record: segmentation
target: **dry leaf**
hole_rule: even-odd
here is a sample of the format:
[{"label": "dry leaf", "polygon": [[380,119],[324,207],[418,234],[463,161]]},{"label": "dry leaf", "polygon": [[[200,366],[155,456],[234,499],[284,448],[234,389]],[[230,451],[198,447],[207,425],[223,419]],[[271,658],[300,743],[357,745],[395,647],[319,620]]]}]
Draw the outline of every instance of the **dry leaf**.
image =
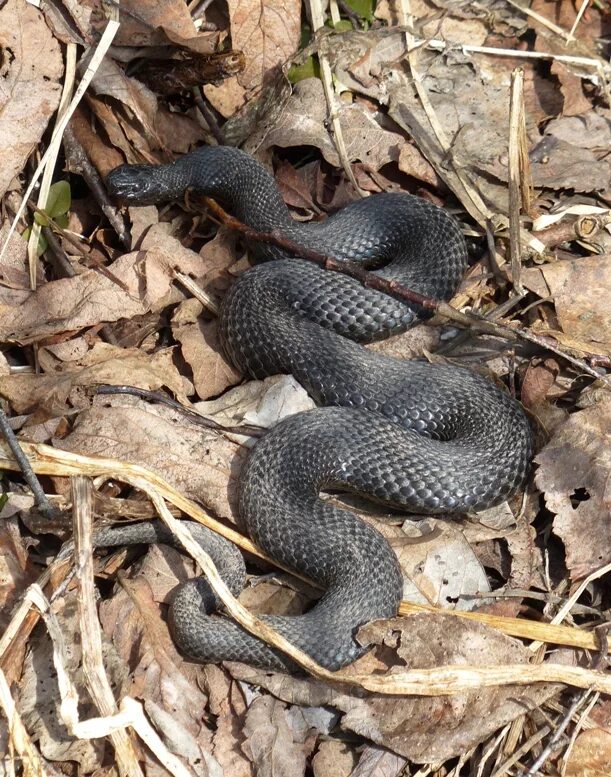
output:
[{"label": "dry leaf", "polygon": [[[13,233],[0,263],[0,280],[2,284],[17,289],[26,289],[29,285],[29,273],[27,261],[27,242],[17,233]],[[0,228],[0,245],[5,247],[8,232],[10,228],[9,222],[5,221]]]},{"label": "dry leaf", "polygon": [[568,143],[593,151],[608,148],[611,143],[611,119],[607,116],[602,115],[595,110],[590,110],[587,114],[571,117],[565,116],[550,122],[546,127],[546,134]]},{"label": "dry leaf", "polygon": [[312,759],[312,770],[315,777],[350,777],[356,764],[357,758],[353,748],[346,743],[336,739],[330,739],[321,741],[315,754]]},{"label": "dry leaf", "polygon": [[[319,681],[263,672],[240,664],[230,664],[232,674],[237,678],[264,688],[280,699],[290,704],[330,706],[345,713],[339,723],[343,729],[352,731],[417,763],[440,762],[462,754],[482,741],[499,728],[524,713],[525,708],[540,703],[552,693],[551,686],[486,688],[465,694],[433,698],[383,697],[342,686],[333,686]],[[383,661],[368,654],[346,671],[371,672],[384,670],[396,649],[398,656],[394,661],[402,668],[429,668],[447,664],[488,665],[529,662],[532,655],[520,643],[484,626],[449,616],[423,614],[410,617],[376,622],[360,630],[359,637],[384,644],[376,653]]]},{"label": "dry leaf", "polygon": [[236,49],[243,51],[246,58],[246,68],[237,78],[240,85],[248,92],[258,90],[267,83],[276,70],[293,57],[299,44],[301,31],[301,3],[297,0],[228,0],[232,46]]},{"label": "dry leaf", "polygon": [[241,744],[243,740],[243,732],[244,718],[247,707],[238,683],[229,678],[221,669],[213,665],[206,665],[205,670],[209,695],[209,709],[216,719],[216,729],[213,735],[213,754],[226,775],[233,777],[253,777],[252,765],[248,758],[241,752]]},{"label": "dry leaf", "polygon": [[[327,110],[322,83],[317,78],[308,78],[297,83],[280,119],[266,135],[263,148],[267,149],[273,146],[288,147],[299,145],[315,146],[320,149],[325,159],[334,166],[341,166],[337,150],[327,128]],[[360,160],[375,171],[389,162],[398,160],[400,151],[405,144],[404,138],[400,135],[382,128],[362,104],[355,103],[350,105],[340,105],[337,109],[347,156],[350,161]]]},{"label": "dry leaf", "polygon": [[[19,684],[16,702],[26,728],[35,741],[43,757],[51,761],[66,762],[75,762],[83,773],[93,773],[104,759],[106,748],[106,740],[77,738],[70,734],[63,723],[60,706],[61,701],[57,681],[57,673],[53,661],[53,647],[47,632],[39,629],[30,639],[28,644],[29,650]],[[79,715],[84,719],[98,717],[99,711],[91,702],[87,692],[81,662],[80,628],[77,611],[76,594],[71,594],[68,598],[55,603],[55,608],[61,607],[61,624],[66,647],[66,661],[64,666],[76,688],[79,695]],[[118,658],[111,644],[104,637],[102,642],[106,672],[113,687],[123,691],[128,685],[126,667]]]},{"label": "dry leaf", "polygon": [[166,0],[162,3],[152,0],[124,0],[123,6],[124,12],[115,45],[133,48],[160,45],[174,43],[198,53],[206,54],[215,52],[219,33],[213,32],[197,33],[189,9],[182,0]]},{"label": "dry leaf", "polygon": [[139,400],[131,402],[131,398],[123,397],[104,398],[109,406],[102,405],[103,397],[98,397],[91,409],[81,412],[71,433],[64,439],[55,441],[56,447],[87,455],[104,456],[143,465],[157,473],[186,496],[202,503],[220,517],[230,517],[233,513],[234,485],[239,469],[237,463],[242,449],[218,433],[200,428],[186,419],[179,413],[164,406],[150,405]]},{"label": "dry leaf", "polygon": [[538,359],[534,360],[529,363],[522,381],[521,400],[524,406],[531,410],[545,400],[550,390],[553,386],[560,371],[560,367],[554,358],[547,358],[543,360]]},{"label": "dry leaf", "polygon": [[[184,558],[175,550],[167,546],[154,546],[147,553],[139,569],[132,578],[123,577],[122,583],[113,597],[100,605],[100,619],[105,633],[128,669],[130,678],[129,692],[131,696],[144,702],[147,713],[153,718],[155,725],[169,749],[187,761],[197,774],[203,774],[200,764],[209,762],[212,732],[200,723],[206,713],[207,699],[197,683],[198,667],[183,660],[176,650],[167,627],[161,620],[158,601],[165,599],[167,590],[173,588],[178,580],[184,580]],[[151,583],[160,580],[163,585],[158,597],[154,597]]]},{"label": "dry leaf", "polygon": [[[167,250],[160,246],[124,255],[109,266],[108,270],[116,282],[92,269],[74,277],[49,282],[34,291],[18,291],[0,287],[0,340],[7,342],[31,343],[52,335],[125,318],[132,318],[151,311],[157,311],[185,297],[173,282],[173,269],[198,276],[204,275],[208,269],[206,261],[194,252],[179,247],[178,241],[173,241],[177,246]],[[147,239],[153,242],[158,231],[164,233],[158,225],[148,230]]]},{"label": "dry leaf", "polygon": [[358,765],[349,777],[400,777],[404,774],[403,770],[407,764],[406,759],[387,750],[374,746],[368,746],[363,749]]},{"label": "dry leaf", "polygon": [[278,775],[285,777],[304,777],[306,765],[306,758],[310,753],[315,741],[308,736],[309,725],[296,726],[295,716],[291,716],[291,711],[286,705],[270,696],[262,696],[254,700],[247,711],[243,732],[245,739],[241,748],[255,766],[257,777],[274,777]]},{"label": "dry leaf", "polygon": [[251,380],[233,389],[217,399],[198,403],[195,406],[198,411],[210,416],[223,426],[238,426],[242,424],[270,428],[284,418],[296,413],[312,409],[316,405],[300,384],[291,376],[273,376],[262,381]]},{"label": "dry leaf", "polygon": [[394,532],[389,538],[389,527],[381,526],[380,530],[389,540],[398,557],[405,578],[403,598],[416,603],[437,605],[462,610],[470,610],[483,603],[481,599],[472,599],[474,595],[490,591],[489,583],[483,568],[461,530],[456,524],[438,519],[428,518],[417,523],[406,521],[402,529],[403,539]]},{"label": "dry leaf", "polygon": [[598,159],[592,151],[560,140],[551,135],[547,135],[530,151],[531,169],[534,186],[555,189],[573,189],[578,192],[588,192],[608,189],[611,184],[611,165],[605,160]]},{"label": "dry leaf", "polygon": [[544,493],[546,506],[556,516],[553,523],[554,531],[565,544],[566,563],[573,581],[580,580],[592,572],[611,562],[611,534],[609,530],[609,516],[611,512],[611,493],[609,489],[609,472],[611,468],[611,403],[608,397],[597,404],[572,415],[558,431],[550,442],[535,458],[538,468],[535,478],[538,488]]},{"label": "dry leaf", "polygon": [[580,732],[574,743],[566,762],[564,774],[568,777],[607,777],[611,772],[611,733],[598,728]]},{"label": "dry leaf", "polygon": [[553,297],[557,315],[563,330],[575,338],[611,347],[611,309],[609,303],[611,292],[611,256],[591,256],[568,261],[561,261],[546,265],[540,268]]},{"label": "dry leaf", "polygon": [[184,392],[184,380],[173,363],[173,348],[161,349],[150,355],[139,349],[121,349],[99,341],[84,357],[58,365],[55,370],[46,374],[16,374],[0,378],[0,394],[9,400],[19,414],[43,409],[50,417],[63,414],[69,410],[68,403],[69,396],[76,387],[85,388],[104,384],[119,385],[130,385],[148,390],[169,389],[179,401],[188,402]]},{"label": "dry leaf", "polygon": [[218,334],[217,321],[203,321],[201,317],[203,309],[198,300],[190,299],[182,303],[175,312],[172,323],[173,335],[180,344],[183,357],[191,369],[195,390],[201,399],[219,395],[227,388],[241,382],[242,376],[227,360],[223,355]]},{"label": "dry leaf", "polygon": [[2,77],[2,89],[0,100],[0,195],[4,195],[17,175],[21,173],[28,158],[40,140],[47,127],[49,120],[58,107],[61,90],[59,80],[63,72],[63,63],[59,44],[52,35],[40,11],[25,0],[7,0],[0,10],[0,47],[3,53],[0,69]]}]

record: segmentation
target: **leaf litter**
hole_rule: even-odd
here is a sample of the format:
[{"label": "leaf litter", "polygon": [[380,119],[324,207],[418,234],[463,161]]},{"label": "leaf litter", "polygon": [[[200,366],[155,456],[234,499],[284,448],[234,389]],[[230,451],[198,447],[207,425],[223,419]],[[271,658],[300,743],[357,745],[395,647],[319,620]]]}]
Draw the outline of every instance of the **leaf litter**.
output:
[{"label": "leaf litter", "polygon": [[[489,625],[452,614],[511,616],[549,623],[567,600],[572,604],[571,623],[586,632],[609,621],[608,578],[595,576],[611,562],[608,485],[610,412],[608,386],[577,367],[581,363],[603,373],[611,367],[609,200],[611,195],[609,85],[600,5],[588,2],[578,24],[574,4],[413,2],[406,38],[404,7],[384,0],[372,7],[350,2],[351,15],[331,4],[328,28],[315,40],[308,36],[314,4],[259,2],[190,4],[122,3],[120,30],[70,125],[101,177],[120,162],[165,161],[213,138],[237,136],[273,168],[286,200],[300,219],[319,218],[359,196],[345,174],[346,164],[362,192],[405,189],[451,208],[466,228],[473,263],[453,303],[462,310],[516,321],[538,339],[519,343],[457,330],[441,318],[374,348],[399,358],[426,358],[469,364],[508,386],[529,409],[540,438],[533,483],[524,498],[460,522],[400,516],[344,500],[386,535],[397,552],[405,578],[405,606],[437,608],[365,626],[359,637],[376,648],[346,671],[374,676],[426,668],[530,665],[535,655],[529,646]],[[234,489],[244,455],[256,439],[239,425],[265,428],[312,403],[291,377],[244,384],[219,353],[214,308],[236,275],[248,268],[239,239],[190,207],[129,208],[133,252],[121,249],[101,211],[110,205],[77,171],[67,177],[59,164],[54,179],[71,182],[72,204],[68,225],[50,223],[58,246],[48,245],[37,266],[36,290],[30,289],[25,243],[15,234],[0,261],[0,339],[5,344],[0,395],[22,442],[47,442],[59,453],[110,458],[147,469],[230,526],[237,516]],[[605,773],[611,754],[606,698],[593,695],[585,718],[571,712],[574,693],[567,685],[518,682],[432,697],[386,695],[310,677],[272,674],[238,664],[195,666],[180,658],[164,622],[170,591],[196,569],[175,549],[159,545],[143,555],[119,552],[98,563],[104,661],[118,703],[127,696],[140,702],[160,741],[153,749],[138,748],[145,772],[165,774],[163,753],[176,753],[189,774],[345,777],[426,774],[518,774],[542,757],[541,775]],[[74,761],[82,773],[106,773],[115,755],[109,740],[77,738],[66,725],[49,636],[9,619],[13,602],[56,551],[50,535],[65,536],[67,517],[43,523],[17,476],[6,471],[3,620],[11,634],[10,675],[20,717],[49,770]],[[3,50],[4,214],[16,211],[33,152],[45,150],[47,128],[60,100],[63,47],[78,42],[81,73],[90,59],[103,16],[66,3],[64,17],[16,0],[0,11]],[[523,297],[514,297],[507,241],[509,85],[514,68],[522,67],[530,171],[536,196],[521,221]],[[228,45],[244,54],[243,71],[163,98],[138,80],[138,62],[214,55]],[[298,613],[317,596],[311,586],[251,558],[251,582],[239,599],[254,612]],[[71,648],[66,668],[75,681],[84,717],[101,715],[82,671],[76,586],[57,582],[53,605]],[[204,429],[173,408],[132,396],[95,396],[97,387],[107,384],[166,394],[231,431]],[[111,481],[98,487],[105,520],[118,519],[140,505],[138,492]],[[535,660],[595,666],[591,655],[548,646]],[[548,753],[545,726],[569,714],[567,732]],[[65,502],[66,472],[43,482]],[[555,226],[537,233],[535,217],[566,213]],[[63,250],[73,271],[64,278],[50,255]],[[192,279],[208,295],[194,300],[179,277]],[[101,261],[86,267],[73,241]],[[330,104],[322,62],[328,63],[334,96]],[[12,747],[26,753],[28,740],[15,736]],[[584,223],[575,204],[598,215]],[[591,577],[577,605],[570,597]]]}]

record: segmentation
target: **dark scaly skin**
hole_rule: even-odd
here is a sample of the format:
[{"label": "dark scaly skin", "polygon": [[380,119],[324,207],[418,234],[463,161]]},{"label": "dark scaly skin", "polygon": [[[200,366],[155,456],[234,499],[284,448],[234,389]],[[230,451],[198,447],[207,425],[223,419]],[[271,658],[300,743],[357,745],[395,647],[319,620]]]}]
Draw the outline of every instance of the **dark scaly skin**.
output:
[{"label": "dark scaly skin", "polygon": [[[255,378],[291,372],[322,408],[286,419],[257,443],[244,469],[240,486],[240,519],[255,542],[273,558],[320,583],[326,594],[308,614],[296,617],[264,617],[274,627],[323,666],[337,670],[364,652],[353,639],[358,626],[373,619],[395,616],[401,598],[402,580],[394,553],[380,534],[350,513],[319,500],[320,490],[335,488],[357,492],[388,505],[419,513],[459,513],[496,505],[524,484],[533,447],[528,422],[520,406],[487,380],[467,370],[417,361],[401,362],[366,350],[359,344],[403,331],[426,315],[421,309],[360,285],[357,281],[298,259],[290,259],[278,248],[260,244],[252,247],[256,258],[278,260],[257,266],[239,278],[224,300],[219,321],[223,349],[236,368]],[[251,157],[233,148],[203,148],[165,166],[123,166],[108,176],[109,192],[136,205],[182,197],[188,187],[219,200],[241,221],[259,231],[275,231],[297,243],[339,259],[358,262],[425,295],[449,300],[467,267],[466,244],[454,219],[441,209],[410,195],[380,194],[353,204],[321,223],[301,224],[292,220],[270,174]],[[187,655],[202,661],[236,659],[265,666],[290,668],[291,663],[230,621],[207,615],[197,583],[178,595],[172,617],[176,642]]]}]

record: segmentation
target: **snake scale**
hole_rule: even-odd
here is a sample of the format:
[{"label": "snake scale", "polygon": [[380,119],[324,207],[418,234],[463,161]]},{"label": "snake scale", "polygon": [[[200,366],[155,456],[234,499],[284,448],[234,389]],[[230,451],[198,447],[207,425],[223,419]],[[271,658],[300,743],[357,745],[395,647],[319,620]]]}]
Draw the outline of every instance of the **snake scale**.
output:
[{"label": "snake scale", "polygon": [[[261,262],[237,279],[223,302],[219,322],[223,351],[241,373],[256,378],[290,372],[321,407],[283,420],[254,446],[240,478],[239,507],[241,526],[268,555],[320,584],[325,593],[311,610],[297,617],[265,616],[265,620],[319,663],[333,671],[353,661],[365,650],[354,640],[357,628],[370,620],[395,616],[401,598],[402,580],[395,554],[381,534],[349,512],[320,499],[321,490],[352,491],[398,509],[423,514],[451,514],[482,509],[503,501],[525,482],[533,444],[527,418],[517,402],[482,376],[463,368],[415,360],[404,362],[365,349],[361,344],[401,332],[426,316],[422,309],[361,285],[346,275],[330,272],[267,244],[253,244],[251,254]],[[466,243],[454,218],[438,206],[408,194],[379,193],[349,205],[320,223],[299,223],[293,220],[270,173],[250,155],[230,147],[203,147],[167,165],[124,165],[110,172],[107,181],[109,193],[131,204],[150,204],[182,197],[187,188],[219,200],[242,222],[261,232],[274,232],[312,250],[360,264],[429,297],[446,300],[456,291],[467,265]],[[288,668],[291,662],[226,618],[208,613],[215,603],[203,579],[179,587],[171,608],[170,620],[176,645],[188,656],[200,661],[239,660],[266,667]],[[196,539],[211,552],[233,592],[238,594],[245,572],[239,554],[202,527],[195,528]],[[101,530],[95,541],[97,546],[171,539],[158,522]]]}]

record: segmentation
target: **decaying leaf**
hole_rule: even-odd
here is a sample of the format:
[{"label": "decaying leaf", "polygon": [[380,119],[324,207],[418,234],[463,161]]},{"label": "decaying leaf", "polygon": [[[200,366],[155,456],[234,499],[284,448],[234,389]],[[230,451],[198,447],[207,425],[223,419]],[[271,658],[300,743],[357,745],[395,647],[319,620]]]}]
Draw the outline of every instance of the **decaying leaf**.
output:
[{"label": "decaying leaf", "polygon": [[611,512],[611,494],[609,488],[609,472],[611,468],[611,403],[608,396],[595,405],[572,415],[535,459],[538,469],[535,478],[538,487],[544,494],[547,508],[554,514],[554,531],[564,543],[567,565],[573,581],[580,580],[592,572],[611,562],[611,533],[609,529],[609,516]]},{"label": "decaying leaf", "polygon": [[289,708],[280,701],[270,696],[260,696],[251,704],[247,713],[243,731],[245,739],[241,748],[256,768],[256,774],[262,777],[274,777],[277,773],[287,777],[302,777],[305,770],[306,756],[310,754],[315,741],[314,737],[309,737],[309,726],[302,716],[299,708]]},{"label": "decaying leaf", "polygon": [[184,558],[175,549],[164,546],[151,548],[139,568],[130,579],[124,579],[114,596],[103,604],[100,610],[100,618],[105,633],[129,674],[130,679],[129,692],[131,696],[144,702],[146,710],[170,750],[184,759],[201,775],[201,762],[217,764],[211,753],[211,731],[199,722],[206,713],[207,698],[195,680],[200,670],[194,665],[184,661],[176,650],[167,627],[160,619],[160,604],[167,600],[169,591],[181,580],[186,579]]},{"label": "decaying leaf", "polygon": [[228,6],[233,47],[244,52],[246,59],[246,68],[237,78],[241,86],[248,92],[258,89],[264,84],[268,83],[275,70],[295,54],[300,39],[301,7],[298,0],[229,0]]},{"label": "decaying leaf", "polygon": [[350,777],[354,774],[353,770],[356,765],[357,758],[355,753],[347,744],[335,739],[323,740],[319,745],[315,754],[312,759],[312,769],[315,777]]},{"label": "decaying leaf", "polygon": [[[480,690],[458,696],[429,698],[383,697],[331,685],[314,680],[267,673],[238,664],[230,664],[234,677],[265,688],[278,698],[290,704],[329,706],[344,713],[339,723],[343,729],[354,732],[416,763],[438,762],[461,754],[485,739],[490,734],[548,696],[552,691],[550,687],[529,688],[521,686]],[[385,645],[376,654],[377,658],[368,655],[358,661],[350,671],[370,672],[388,670],[388,662],[400,661],[401,667],[426,668],[448,664],[480,664],[528,663],[531,653],[518,642],[484,626],[448,616],[423,614],[407,618],[376,622],[358,632],[363,641]],[[396,651],[398,659],[389,658]]]},{"label": "decaying leaf", "polygon": [[[149,390],[168,389],[183,402],[188,402],[184,393],[184,380],[173,363],[173,349],[163,349],[149,355],[139,349],[125,349],[98,342],[93,349],[77,360],[60,364],[55,371],[44,374],[16,374],[0,378],[0,394],[10,400],[13,407],[20,413],[44,410],[50,416],[62,414],[68,410],[67,399],[76,388],[82,389],[104,384],[122,385],[126,384]],[[75,404],[86,405],[86,400],[75,398]]]},{"label": "decaying leaf", "polygon": [[565,771],[566,777],[603,777],[611,772],[611,733],[602,729],[596,728],[587,731],[582,731],[576,739],[567,761]]},{"label": "decaying leaf", "polygon": [[187,274],[203,277],[209,269],[204,259],[194,252],[180,246],[177,240],[171,248],[161,247],[163,232],[160,224],[150,229],[143,243],[143,250],[121,256],[108,269],[110,274],[102,274],[93,270],[87,270],[76,276],[49,282],[34,291],[0,288],[0,339],[5,342],[31,343],[55,334],[125,318],[130,318],[163,308],[185,297],[173,281],[173,270],[177,269]]},{"label": "decaying leaf", "polygon": [[244,717],[247,709],[247,702],[239,684],[227,675],[228,674],[215,665],[207,665],[204,670],[206,679],[205,687],[208,693],[208,701],[210,712],[216,719],[216,729],[213,736],[213,755],[226,774],[238,777],[252,777],[252,764],[241,749],[243,734]]},{"label": "decaying leaf", "polygon": [[[94,772],[108,748],[103,739],[82,739],[73,737],[68,731],[62,717],[60,706],[61,702],[57,681],[57,674],[53,661],[53,646],[47,633],[41,630],[29,642],[30,650],[26,658],[23,674],[20,680],[18,701],[21,716],[31,735],[35,737],[43,757],[52,761],[73,761],[85,772]],[[76,598],[73,594],[64,602],[60,602],[62,630],[67,651],[64,665],[79,693],[79,712],[85,719],[99,714],[88,695],[81,665],[81,653]],[[103,647],[106,672],[116,688],[125,688],[128,683],[126,667],[118,658],[111,644],[103,638]]]},{"label": "decaying leaf", "polygon": [[[404,598],[415,603],[428,604],[467,610],[482,604],[482,600],[472,598],[491,589],[484,570],[461,530],[452,522],[429,518],[415,524],[408,520],[402,526],[403,540],[394,532],[389,539],[397,555],[404,574]],[[388,527],[382,527],[383,532],[388,538]]]},{"label": "decaying leaf", "polygon": [[241,381],[242,376],[224,357],[221,350],[216,321],[207,322],[201,319],[202,305],[196,299],[190,299],[182,303],[173,317],[173,334],[180,344],[183,357],[191,368],[195,390],[201,399],[216,396],[229,387]]},{"label": "decaying leaf", "polygon": [[[272,146],[289,147],[300,145],[314,146],[319,148],[327,161],[336,166],[340,165],[337,149],[326,127],[327,111],[322,84],[319,79],[311,78],[297,83],[279,121],[266,135],[263,148],[268,148]],[[360,160],[375,170],[392,161],[398,161],[401,148],[405,145],[404,139],[398,134],[382,128],[368,112],[364,106],[355,104],[343,106],[337,110],[348,160]]]},{"label": "decaying leaf", "polygon": [[156,472],[188,497],[202,502],[218,516],[229,517],[234,513],[230,504],[234,499],[233,489],[237,472],[236,460],[241,456],[241,448],[223,436],[192,424],[175,411],[163,406],[149,405],[140,401],[131,402],[129,398],[112,398],[103,403],[100,396],[89,410],[81,412],[72,432],[65,439],[55,441],[58,447],[83,454],[109,457],[143,465]]},{"label": "decaying leaf", "polygon": [[52,35],[39,10],[24,0],[8,0],[0,10],[0,47],[3,53],[0,67],[3,87],[0,96],[0,194],[4,195],[17,175],[21,173],[28,158],[40,140],[59,102],[61,90],[59,80],[63,71],[62,56],[58,42]]}]

